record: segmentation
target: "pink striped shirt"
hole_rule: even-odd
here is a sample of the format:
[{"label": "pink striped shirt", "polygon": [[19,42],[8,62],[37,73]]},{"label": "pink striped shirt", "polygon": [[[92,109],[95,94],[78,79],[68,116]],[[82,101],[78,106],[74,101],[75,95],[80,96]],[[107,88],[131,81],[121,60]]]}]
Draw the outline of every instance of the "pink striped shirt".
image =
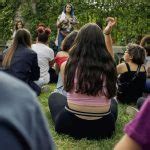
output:
[{"label": "pink striped shirt", "polygon": [[105,93],[107,93],[107,91],[105,87],[105,83],[104,83],[102,92],[101,92],[96,96],[91,96],[84,94],[76,93],[75,90],[76,84],[77,82],[75,77],[74,82],[74,87],[72,91],[71,92],[67,92],[67,101],[70,103],[83,106],[105,106],[103,107],[108,106],[110,106],[111,101],[109,101],[111,100],[107,98]]}]

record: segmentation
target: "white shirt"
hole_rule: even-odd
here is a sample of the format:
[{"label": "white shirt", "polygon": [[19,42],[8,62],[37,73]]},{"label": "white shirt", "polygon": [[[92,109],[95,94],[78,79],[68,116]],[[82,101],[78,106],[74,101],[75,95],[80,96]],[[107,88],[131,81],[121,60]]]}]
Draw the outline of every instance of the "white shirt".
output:
[{"label": "white shirt", "polygon": [[40,79],[44,80],[44,84],[47,84],[50,80],[50,75],[48,71],[49,71],[49,62],[53,60],[54,58],[54,51],[46,45],[41,43],[37,43],[32,45],[32,49],[37,53],[38,60],[38,64],[40,68]]}]

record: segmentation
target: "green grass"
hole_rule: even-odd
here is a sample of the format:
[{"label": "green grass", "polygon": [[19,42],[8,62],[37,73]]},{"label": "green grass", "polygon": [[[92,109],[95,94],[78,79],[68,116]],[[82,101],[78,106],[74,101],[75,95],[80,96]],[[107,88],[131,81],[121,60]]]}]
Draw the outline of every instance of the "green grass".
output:
[{"label": "green grass", "polygon": [[58,150],[109,150],[113,149],[114,146],[117,141],[122,137],[123,133],[123,128],[125,124],[131,120],[131,116],[128,116],[125,112],[127,105],[125,105],[119,104],[118,118],[117,120],[116,127],[116,131],[112,138],[111,139],[101,140],[88,140],[86,139],[76,140],[73,138],[67,135],[62,134],[58,134],[55,132],[54,125],[52,121],[48,106],[48,98],[50,94],[54,89],[55,88],[55,84],[51,84],[50,87],[50,91],[47,93],[42,93],[39,98],[39,100],[42,106],[42,108],[48,120],[50,131],[52,135],[55,142],[56,146]]}]

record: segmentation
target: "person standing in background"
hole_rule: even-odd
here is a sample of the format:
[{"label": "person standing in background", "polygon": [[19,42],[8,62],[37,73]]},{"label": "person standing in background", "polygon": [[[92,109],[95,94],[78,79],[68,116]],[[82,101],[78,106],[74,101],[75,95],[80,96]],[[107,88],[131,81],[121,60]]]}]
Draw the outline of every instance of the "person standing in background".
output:
[{"label": "person standing in background", "polygon": [[74,30],[74,26],[77,24],[78,24],[77,18],[75,17],[74,12],[73,6],[69,3],[67,3],[64,8],[64,9],[61,14],[58,18],[57,22],[58,34],[58,50],[60,49],[62,40],[66,37],[66,35],[70,33],[70,32]]},{"label": "person standing in background", "polygon": [[15,25],[15,29],[13,33],[12,38],[14,38],[16,33],[18,29],[20,29],[24,28],[24,24],[22,20],[17,20],[19,21],[16,21]]}]

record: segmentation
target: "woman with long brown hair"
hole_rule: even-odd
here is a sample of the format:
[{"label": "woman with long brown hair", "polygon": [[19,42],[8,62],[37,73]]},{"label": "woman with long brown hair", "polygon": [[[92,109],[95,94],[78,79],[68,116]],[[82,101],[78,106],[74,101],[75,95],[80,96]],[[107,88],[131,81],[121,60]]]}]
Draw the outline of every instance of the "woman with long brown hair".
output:
[{"label": "woman with long brown hair", "polygon": [[40,93],[40,88],[33,82],[37,80],[38,80],[40,75],[40,71],[38,65],[37,58],[37,54],[33,51],[31,49],[31,36],[29,31],[25,29],[19,29],[16,33],[12,46],[8,49],[4,57],[2,64],[4,71],[27,83],[37,94],[38,96]]},{"label": "woman with long brown hair", "polygon": [[[115,130],[115,124],[117,117],[117,103],[114,97],[116,93],[116,86],[117,74],[115,64],[113,58],[111,54],[106,46],[104,37],[103,32],[97,24],[90,23],[83,26],[79,31],[69,52],[69,59],[61,65],[62,75],[62,79],[64,79],[64,88],[67,93],[67,98],[59,93],[54,93],[50,95],[49,100],[49,106],[51,113],[55,126],[55,130],[59,133],[63,133],[68,134],[76,138],[86,138],[90,139],[105,138],[110,138]],[[105,36],[110,36],[110,30],[115,22],[114,20],[110,20],[105,30]]]}]

